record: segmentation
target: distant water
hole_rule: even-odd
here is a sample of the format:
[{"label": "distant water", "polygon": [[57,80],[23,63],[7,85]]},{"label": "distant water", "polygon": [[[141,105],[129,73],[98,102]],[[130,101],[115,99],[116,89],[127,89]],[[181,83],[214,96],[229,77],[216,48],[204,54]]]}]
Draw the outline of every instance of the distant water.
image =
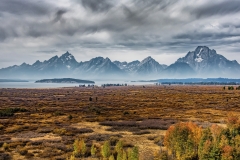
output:
[{"label": "distant water", "polygon": [[[35,83],[35,81],[31,81],[27,82],[0,82],[0,88],[54,88],[71,87],[77,87],[80,85],[77,83]],[[140,85],[155,84],[152,82],[139,82],[121,81],[95,81],[95,85],[100,86],[103,84],[119,84],[136,85]],[[89,85],[87,84],[86,84],[84,85]],[[82,83],[81,85],[83,85]]]}]

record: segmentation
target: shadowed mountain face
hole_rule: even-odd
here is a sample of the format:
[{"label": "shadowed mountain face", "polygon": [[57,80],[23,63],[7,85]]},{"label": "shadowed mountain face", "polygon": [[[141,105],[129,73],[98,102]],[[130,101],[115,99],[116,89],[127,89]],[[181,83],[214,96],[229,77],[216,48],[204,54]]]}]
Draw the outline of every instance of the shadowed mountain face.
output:
[{"label": "shadowed mountain face", "polygon": [[166,65],[162,65],[157,62],[151,57],[150,56],[141,61],[141,62],[136,60],[129,63],[125,62],[114,61],[114,62],[118,67],[126,72],[131,75],[134,76],[142,77],[143,76],[159,76],[164,69],[164,66]]},{"label": "shadowed mountain face", "polygon": [[150,56],[146,58],[139,63],[136,68],[136,73],[140,75],[153,75],[153,74],[157,75],[161,73],[162,70],[163,72],[164,68],[164,67],[157,62],[151,57]]},{"label": "shadowed mountain face", "polygon": [[103,57],[98,57],[94,58],[89,61],[84,62],[80,62],[80,63],[76,69],[74,71],[74,75],[76,76],[80,76],[78,75],[94,78],[109,78],[112,76],[119,77],[126,73],[125,72],[119,68],[108,58],[104,59]]},{"label": "shadowed mountain face", "polygon": [[59,57],[55,56],[49,59],[42,62],[38,60],[33,64],[31,65],[24,63],[18,66],[16,65],[5,68],[0,69],[0,77],[5,78],[50,78],[73,77],[79,78],[114,79],[126,79],[133,78],[137,79],[164,78],[177,78],[200,77],[220,77],[239,78],[238,74],[240,70],[240,66],[237,61],[233,61],[227,60],[224,56],[217,54],[215,50],[211,50],[207,47],[203,46],[199,46],[193,52],[188,52],[186,56],[178,59],[175,63],[168,66],[160,64],[151,57],[148,57],[141,61],[141,62],[137,60],[129,63],[116,61],[112,62],[109,58],[97,57],[85,62],[77,62],[73,55],[68,52]]},{"label": "shadowed mountain face", "polygon": [[168,76],[169,78],[182,77],[188,77],[195,76],[196,73],[195,72],[187,63],[181,62],[174,62],[176,63],[172,64],[165,69],[164,71],[164,75]]}]

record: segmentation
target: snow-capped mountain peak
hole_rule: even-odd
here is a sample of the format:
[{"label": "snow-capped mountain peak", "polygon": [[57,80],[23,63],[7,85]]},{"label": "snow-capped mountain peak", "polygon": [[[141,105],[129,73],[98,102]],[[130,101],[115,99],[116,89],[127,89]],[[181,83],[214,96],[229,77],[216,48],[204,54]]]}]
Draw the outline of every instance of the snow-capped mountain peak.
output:
[{"label": "snow-capped mountain peak", "polygon": [[[217,54],[215,50],[212,49],[212,50],[205,46],[199,46],[194,50],[196,51],[188,52],[188,54],[186,56],[178,59],[177,62],[183,62],[189,64],[189,66],[193,68],[195,72],[197,72],[199,75],[210,76],[216,75],[225,76],[221,74],[229,73],[227,74],[229,74],[235,70],[235,71],[239,70],[240,65],[236,62],[231,61],[227,60],[224,56]],[[231,70],[228,69],[232,68],[231,69]]]},{"label": "snow-capped mountain peak", "polygon": [[67,52],[60,57],[60,59],[64,59],[68,61],[69,60],[75,59],[73,55],[67,51]]}]

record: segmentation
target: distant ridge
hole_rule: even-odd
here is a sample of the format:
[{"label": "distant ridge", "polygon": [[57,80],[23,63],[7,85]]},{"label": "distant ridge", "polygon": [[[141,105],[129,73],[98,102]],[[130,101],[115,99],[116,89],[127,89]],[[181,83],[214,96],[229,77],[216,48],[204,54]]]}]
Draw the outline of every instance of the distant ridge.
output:
[{"label": "distant ridge", "polygon": [[46,79],[38,80],[34,83],[83,83],[92,84],[96,83],[94,81],[84,80],[69,78],[57,78],[53,79]]},{"label": "distant ridge", "polygon": [[231,61],[227,59],[223,56],[217,53],[214,49],[210,49],[206,46],[198,46],[195,50],[187,53],[185,57],[180,58],[174,63],[168,66],[163,64],[159,64],[158,62],[151,57],[147,57],[141,61],[136,60],[128,63],[126,62],[114,61],[113,63],[109,58],[97,57],[85,62],[77,62],[73,55],[70,53],[68,51],[59,57],[58,56],[54,56],[48,60],[41,62],[38,60],[34,63],[32,65],[24,63],[18,66],[16,65],[5,68],[0,69],[0,77],[3,77],[7,79],[14,79],[19,78],[23,79],[32,78],[30,79],[48,78],[57,77],[55,78],[68,77],[94,79],[141,79],[144,77],[145,79],[162,78],[171,78],[208,77],[217,77],[240,78],[240,67],[239,63],[235,60]]}]

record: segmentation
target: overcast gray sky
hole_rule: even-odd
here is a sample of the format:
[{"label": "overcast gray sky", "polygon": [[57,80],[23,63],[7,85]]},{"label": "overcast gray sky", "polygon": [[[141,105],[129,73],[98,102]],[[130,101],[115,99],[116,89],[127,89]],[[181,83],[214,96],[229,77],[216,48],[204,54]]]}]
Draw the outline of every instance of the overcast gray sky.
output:
[{"label": "overcast gray sky", "polygon": [[128,61],[137,60],[141,60],[147,56],[151,56],[162,64],[170,64],[176,61],[180,57],[184,56],[189,51],[195,50],[196,47],[200,45],[208,46],[231,60],[235,59],[240,62],[240,0],[217,0],[213,1],[207,0],[56,0],[0,0],[0,68],[24,62],[31,64],[38,60],[43,61],[55,55],[61,55],[67,51],[73,54],[77,61],[85,61],[98,56],[108,57],[112,60]]}]

